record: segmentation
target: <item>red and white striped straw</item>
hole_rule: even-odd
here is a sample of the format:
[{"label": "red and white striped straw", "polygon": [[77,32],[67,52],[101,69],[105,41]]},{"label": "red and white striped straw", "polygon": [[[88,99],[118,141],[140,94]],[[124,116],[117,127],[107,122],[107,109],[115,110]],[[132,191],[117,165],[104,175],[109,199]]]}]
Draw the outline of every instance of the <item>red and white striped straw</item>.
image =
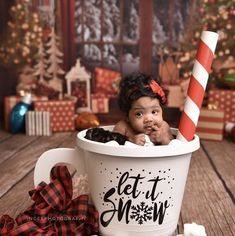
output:
[{"label": "red and white striped straw", "polygon": [[209,75],[211,66],[213,59],[214,53],[218,39],[218,34],[214,32],[208,31],[203,31],[201,35],[199,46],[197,51],[196,58],[190,80],[186,98],[183,111],[180,118],[179,127],[177,135],[177,139],[187,142],[192,140],[194,136],[196,129],[197,124],[204,95]]}]

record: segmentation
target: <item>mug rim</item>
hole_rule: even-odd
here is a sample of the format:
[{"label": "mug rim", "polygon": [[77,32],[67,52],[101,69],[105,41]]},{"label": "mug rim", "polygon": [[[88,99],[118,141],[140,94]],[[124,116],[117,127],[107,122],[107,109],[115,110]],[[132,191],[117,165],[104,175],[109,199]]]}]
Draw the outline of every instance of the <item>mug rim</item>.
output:
[{"label": "mug rim", "polygon": [[[198,135],[195,134],[192,141],[186,142],[180,141],[176,143],[172,142],[172,144],[167,145],[151,146],[145,147],[147,146],[141,146],[137,145],[129,146],[122,145],[112,146],[105,143],[98,142],[86,139],[84,137],[88,128],[79,132],[78,131],[76,143],[78,147],[87,151],[113,156],[130,157],[134,158],[153,157],[165,157],[176,156],[186,154],[190,154],[200,148],[200,141]],[[110,125],[111,126],[101,126],[99,127],[108,130],[112,130],[114,126]],[[178,130],[177,128],[171,128],[171,133],[176,134]]]}]

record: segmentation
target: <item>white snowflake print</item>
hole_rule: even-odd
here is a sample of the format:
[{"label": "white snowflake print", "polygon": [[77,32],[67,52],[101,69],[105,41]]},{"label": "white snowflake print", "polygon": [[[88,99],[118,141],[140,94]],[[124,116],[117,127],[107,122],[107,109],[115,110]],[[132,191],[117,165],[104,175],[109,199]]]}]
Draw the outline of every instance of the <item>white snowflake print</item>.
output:
[{"label": "white snowflake print", "polygon": [[153,207],[151,206],[145,205],[145,202],[141,202],[140,205],[134,206],[131,207],[132,211],[130,217],[131,219],[135,219],[140,225],[147,221],[152,219],[152,213]]}]

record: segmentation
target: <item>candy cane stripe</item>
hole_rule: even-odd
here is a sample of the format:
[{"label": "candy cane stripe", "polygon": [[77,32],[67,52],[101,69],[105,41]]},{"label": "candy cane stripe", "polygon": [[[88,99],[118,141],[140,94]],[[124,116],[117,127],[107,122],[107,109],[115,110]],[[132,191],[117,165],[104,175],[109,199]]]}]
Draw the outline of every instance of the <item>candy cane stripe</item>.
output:
[{"label": "candy cane stripe", "polygon": [[191,119],[195,126],[197,125],[198,117],[199,117],[200,109],[198,107],[190,97],[188,96],[186,99],[184,107],[185,108],[184,111],[190,119]]},{"label": "candy cane stripe", "polygon": [[[185,112],[182,112],[182,113],[179,125],[179,130],[182,136],[188,141],[192,140],[196,129],[196,127],[194,123],[192,121],[187,115]],[[178,135],[177,138],[179,138]]]},{"label": "candy cane stripe", "polygon": [[205,90],[207,83],[209,75],[207,71],[204,68],[196,59],[194,65],[193,69],[192,74],[197,81],[201,84],[204,89]]},{"label": "candy cane stripe", "polygon": [[201,35],[201,40],[209,47],[213,54],[214,54],[218,39],[218,34],[214,32],[208,31],[203,31]]},{"label": "candy cane stripe", "polygon": [[205,68],[208,73],[210,73],[211,63],[207,63],[209,62],[207,61],[212,62],[213,58],[213,53],[209,47],[201,40],[200,43],[200,45],[196,55],[196,58],[201,65]]},{"label": "candy cane stripe", "polygon": [[218,38],[218,34],[213,32],[207,31],[203,31],[201,37],[200,43],[197,51],[196,58],[191,76],[186,99],[184,107],[184,111],[182,112],[178,130],[177,139],[184,141],[190,141],[193,139],[196,129],[197,123],[199,118],[200,110],[202,104],[207,83],[213,58],[213,56],[217,42]]},{"label": "candy cane stripe", "polygon": [[202,98],[201,94],[204,94],[205,91],[203,87],[198,81],[198,80],[195,79],[193,75],[192,75],[190,80],[190,84],[188,90],[188,95],[194,102],[196,104],[198,108],[200,108],[203,100],[203,96]]}]

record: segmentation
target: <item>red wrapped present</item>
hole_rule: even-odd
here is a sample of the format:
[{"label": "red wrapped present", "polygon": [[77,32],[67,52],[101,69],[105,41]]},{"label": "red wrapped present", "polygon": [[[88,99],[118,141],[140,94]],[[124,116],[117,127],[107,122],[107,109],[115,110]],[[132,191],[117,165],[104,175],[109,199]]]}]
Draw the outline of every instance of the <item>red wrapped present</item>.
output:
[{"label": "red wrapped present", "polygon": [[50,112],[51,117],[50,118],[51,125],[51,129],[54,133],[55,132],[74,131],[75,129],[74,115],[75,111],[74,105],[74,101],[68,100],[51,100],[47,101],[41,101],[43,102],[36,101],[34,107],[35,107],[35,111],[46,111]]},{"label": "red wrapped present", "polygon": [[91,97],[91,102],[92,112],[95,113],[108,113],[109,111],[109,98],[105,97],[105,95],[103,94],[92,94]]},{"label": "red wrapped present", "polygon": [[[10,126],[9,122],[10,118],[10,113],[12,109],[15,105],[21,101],[22,97],[20,96],[6,96],[4,99],[4,114],[5,124],[5,128],[8,132],[10,130]],[[44,96],[32,96],[32,100],[34,104],[35,101],[47,101],[48,99],[48,97]]]},{"label": "red wrapped present", "polygon": [[196,132],[201,139],[216,140],[221,140],[223,139],[224,121],[224,111],[219,109],[214,109],[202,108],[200,112],[199,120],[197,126]]},{"label": "red wrapped present", "polygon": [[215,105],[220,109],[224,110],[225,114],[225,120],[224,118],[225,123],[230,122],[235,123],[235,91],[233,90],[227,90],[217,89],[213,89],[208,92],[208,104],[212,104]]},{"label": "red wrapped present", "polygon": [[96,69],[95,67],[95,92],[98,93],[103,93],[107,95],[106,97],[111,96],[113,97],[117,95],[118,91],[118,86],[121,76],[122,75],[118,72],[111,70],[97,67]]}]

